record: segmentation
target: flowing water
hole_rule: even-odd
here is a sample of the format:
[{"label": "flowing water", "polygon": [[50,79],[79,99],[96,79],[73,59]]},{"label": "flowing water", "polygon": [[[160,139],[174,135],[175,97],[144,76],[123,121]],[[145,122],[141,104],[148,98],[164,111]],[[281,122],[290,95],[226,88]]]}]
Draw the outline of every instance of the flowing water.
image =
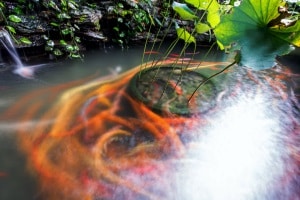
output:
[{"label": "flowing water", "polygon": [[[300,149],[300,125],[298,101],[295,91],[299,86],[299,77],[283,66],[261,72],[253,71],[235,66],[224,74],[214,78],[207,90],[202,87],[196,96],[200,101],[194,100],[190,105],[178,104],[186,93],[185,84],[176,85],[176,80],[189,81],[188,77],[207,77],[227,65],[211,62],[199,62],[204,60],[209,61],[224,61],[226,56],[217,52],[205,57],[206,50],[198,52],[193,61],[185,58],[180,60],[179,66],[189,66],[188,71],[181,71],[189,76],[166,76],[180,72],[173,67],[172,73],[167,71],[174,61],[179,63],[175,55],[157,64],[163,73],[155,79],[150,79],[144,74],[138,75],[141,68],[151,69],[153,63],[140,65],[144,47],[135,47],[128,50],[93,51],[86,55],[85,61],[62,61],[58,63],[49,63],[36,70],[33,77],[28,78],[12,72],[17,68],[13,66],[0,72],[0,108],[2,112],[0,124],[0,199],[166,199],[170,200],[177,199],[217,199],[300,199],[299,191],[300,187]],[[130,81],[140,79],[144,85],[133,90]],[[290,65],[299,66],[299,62],[289,58],[282,61]],[[156,93],[170,95],[162,97],[163,103],[159,101]],[[153,56],[157,56],[159,52],[147,52]],[[146,99],[141,102],[138,92]],[[25,67],[29,67],[37,63],[27,63]],[[182,112],[177,109],[188,109]]]}]

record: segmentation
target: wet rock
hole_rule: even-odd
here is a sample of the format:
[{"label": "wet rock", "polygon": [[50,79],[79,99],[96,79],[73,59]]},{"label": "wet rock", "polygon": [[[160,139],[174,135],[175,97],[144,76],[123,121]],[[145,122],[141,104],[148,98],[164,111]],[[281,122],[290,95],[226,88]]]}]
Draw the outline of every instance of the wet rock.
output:
[{"label": "wet rock", "polygon": [[20,17],[22,21],[17,23],[9,21],[8,24],[13,27],[14,27],[16,31],[20,34],[27,34],[40,33],[44,33],[49,30],[47,23],[36,16],[18,16]]},{"label": "wet rock", "polygon": [[20,42],[16,43],[16,48],[22,48],[35,47],[39,47],[44,45],[45,44],[45,40],[43,39],[41,35],[35,34],[32,35],[27,35],[26,38],[32,43],[25,43],[20,41],[22,41],[21,37],[22,38],[26,36],[22,36],[20,35],[16,36],[16,40]]},{"label": "wet rock", "polygon": [[84,35],[86,40],[96,40],[107,41],[108,38],[104,36],[102,32],[96,31],[88,30],[85,32],[83,32],[83,36]]},{"label": "wet rock", "polygon": [[85,6],[84,5],[81,9],[77,9],[72,11],[71,13],[74,20],[74,23],[76,23],[79,25],[85,25],[100,26],[99,23],[103,16],[101,11],[97,9],[93,9],[89,7]]}]

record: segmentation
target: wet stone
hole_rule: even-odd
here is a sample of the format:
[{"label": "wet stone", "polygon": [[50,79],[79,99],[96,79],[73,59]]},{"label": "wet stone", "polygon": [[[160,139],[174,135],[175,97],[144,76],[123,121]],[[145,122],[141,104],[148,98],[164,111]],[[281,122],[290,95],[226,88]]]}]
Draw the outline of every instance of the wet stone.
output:
[{"label": "wet stone", "polygon": [[[130,83],[130,92],[134,97],[142,102],[155,111],[166,113],[182,115],[189,115],[207,112],[215,106],[216,90],[214,83],[210,81],[208,81],[197,90],[198,85],[207,79],[206,77],[199,73],[194,71],[186,70],[176,67],[156,67],[154,68],[146,69],[135,75],[135,76]],[[181,73],[177,73],[179,69]]]},{"label": "wet stone", "polygon": [[11,22],[9,22],[9,25],[13,26],[16,30],[18,32],[21,34],[27,34],[40,33],[44,33],[49,30],[46,22],[40,19],[36,16],[20,16],[21,20],[23,20],[19,23]]}]

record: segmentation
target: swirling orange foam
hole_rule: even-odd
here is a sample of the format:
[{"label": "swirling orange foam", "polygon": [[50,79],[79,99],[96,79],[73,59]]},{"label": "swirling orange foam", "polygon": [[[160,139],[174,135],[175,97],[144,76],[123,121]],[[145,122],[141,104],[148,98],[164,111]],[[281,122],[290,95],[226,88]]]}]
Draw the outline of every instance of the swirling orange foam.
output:
[{"label": "swirling orange foam", "polygon": [[[127,87],[130,80],[140,69],[152,67],[154,63],[150,62],[137,67],[117,77],[108,77],[86,83],[77,82],[55,87],[45,90],[39,90],[27,95],[7,112],[7,116],[20,116],[21,121],[37,120],[36,124],[28,128],[20,128],[18,134],[21,150],[26,154],[29,167],[39,180],[42,199],[80,199],[84,200],[101,199],[174,199],[170,195],[173,185],[171,180],[174,160],[183,156],[185,152],[185,144],[181,141],[182,128],[193,129],[193,123],[206,123],[198,116],[197,118],[162,114],[157,114],[141,102],[130,96],[127,91]],[[181,64],[191,67],[213,67],[219,65],[223,65],[227,63],[194,63],[183,61]],[[175,61],[166,60],[155,64],[156,66],[171,64]],[[21,108],[27,108],[23,113]]]},{"label": "swirling orange foam", "polygon": [[[28,158],[29,167],[35,173],[38,178],[43,199],[138,199],[142,198],[151,199],[160,199],[165,195],[164,189],[158,187],[158,183],[166,182],[167,171],[169,170],[172,160],[182,154],[184,150],[183,144],[179,137],[178,129],[188,123],[192,123],[192,120],[185,117],[161,116],[153,112],[142,103],[129,96],[126,89],[129,81],[140,69],[152,67],[153,61],[141,65],[117,77],[109,77],[87,83],[77,82],[34,91],[23,98],[7,112],[6,116],[17,118],[22,122],[38,120],[33,127],[20,129],[18,134],[21,148]],[[225,63],[201,63],[201,67],[209,67]],[[173,60],[166,60],[155,64],[160,65],[173,64]],[[183,62],[180,64],[188,64],[192,67],[199,67],[200,63]],[[122,140],[131,140],[132,145],[128,146],[129,142],[122,142]],[[163,187],[172,187],[170,182]]]}]

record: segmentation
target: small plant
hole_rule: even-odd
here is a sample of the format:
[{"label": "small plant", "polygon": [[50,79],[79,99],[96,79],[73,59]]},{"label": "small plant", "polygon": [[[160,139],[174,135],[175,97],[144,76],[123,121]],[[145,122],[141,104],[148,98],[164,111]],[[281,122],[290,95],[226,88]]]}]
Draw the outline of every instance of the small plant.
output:
[{"label": "small plant", "polygon": [[[113,28],[113,30],[116,36],[112,40],[117,43],[123,48],[127,47],[129,44],[129,42],[139,34],[145,33],[148,29],[150,23],[154,23],[154,22],[150,14],[136,4],[128,5],[127,1],[118,1],[114,6],[113,13],[115,14],[116,18],[116,24]],[[150,3],[150,1],[148,2],[146,3]]]},{"label": "small plant", "polygon": [[60,56],[66,53],[71,58],[82,58],[80,51],[79,44],[81,41],[79,37],[75,35],[75,31],[81,30],[76,24],[71,21],[71,12],[77,10],[79,6],[75,1],[71,0],[60,0],[60,4],[55,3],[55,2],[51,0],[43,3],[43,4],[47,9],[51,9],[56,17],[51,20],[50,24],[52,28],[58,30],[60,34],[60,38],[59,42],[55,42],[44,35],[44,39],[46,40],[46,51],[52,52],[56,56]]},{"label": "small plant", "polygon": [[175,27],[177,31],[178,37],[188,43],[195,42],[195,38],[194,35],[196,34],[200,34],[211,31],[220,21],[220,6],[217,2],[216,0],[205,0],[201,1],[195,0],[186,0],[186,3],[192,5],[194,10],[191,9],[187,4],[183,3],[179,3],[175,1],[173,2],[172,7],[180,17],[180,19],[192,21],[194,22],[194,28],[192,32],[190,33],[184,28],[180,27],[176,24],[175,23]]},{"label": "small plant", "polygon": [[[30,45],[33,43],[26,37],[22,37],[18,39],[15,37],[14,36],[16,33],[16,31],[14,27],[9,25],[9,22],[17,23],[21,23],[22,21],[22,19],[16,15],[12,14],[7,17],[5,16],[3,11],[5,8],[5,6],[3,2],[0,2],[0,15],[3,20],[5,24],[4,28],[8,31],[11,37],[12,37],[16,44],[20,44],[22,43],[26,45]],[[19,10],[20,9],[15,9],[15,11]],[[18,8],[17,6],[16,8]]]},{"label": "small plant", "polygon": [[7,7],[4,3],[0,2],[0,13],[3,19],[5,24],[5,28],[10,34],[10,35],[14,40],[16,44],[20,44],[31,45],[32,43],[29,38],[24,36],[16,37],[18,33],[15,27],[23,23],[23,16],[27,16],[37,18],[36,7],[42,8],[46,8],[54,17],[51,18],[49,24],[52,29],[56,29],[60,33],[60,38],[59,43],[49,38],[49,36],[44,35],[43,37],[46,41],[45,51],[52,53],[56,56],[60,56],[67,53],[70,58],[82,58],[79,48],[80,38],[75,35],[75,31],[79,29],[78,26],[71,21],[70,12],[79,8],[75,1],[71,0],[59,0],[59,2],[54,2],[53,0],[47,1],[28,2],[24,0],[18,0],[17,4],[12,9],[8,10],[7,9],[5,14],[3,10]]}]

